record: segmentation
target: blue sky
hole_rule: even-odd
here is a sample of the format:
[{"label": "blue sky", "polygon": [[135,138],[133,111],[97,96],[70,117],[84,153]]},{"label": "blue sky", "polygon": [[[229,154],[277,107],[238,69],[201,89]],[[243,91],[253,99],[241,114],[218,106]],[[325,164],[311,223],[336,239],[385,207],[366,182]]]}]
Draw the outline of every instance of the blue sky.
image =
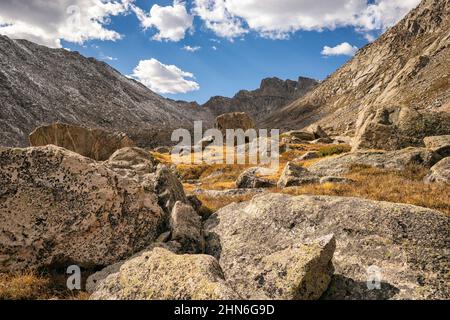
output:
[{"label": "blue sky", "polygon": [[[319,32],[313,31],[298,31],[288,40],[275,40],[262,38],[256,34],[247,35],[243,40],[230,41],[216,37],[212,32],[205,30],[192,35],[187,34],[185,39],[178,42],[152,41],[150,36],[156,32],[151,30],[143,31],[139,29],[139,21],[132,15],[112,18],[111,24],[119,33],[126,35],[123,39],[115,42],[109,41],[90,41],[82,45],[63,43],[65,47],[89,57],[93,57],[105,61],[125,75],[130,75],[140,60],[154,58],[165,64],[174,64],[183,70],[193,73],[200,86],[200,90],[179,94],[162,94],[170,98],[190,101],[205,102],[213,95],[232,96],[240,89],[254,89],[259,87],[260,81],[266,77],[278,77],[282,79],[296,79],[300,76],[304,76],[322,80],[346,62],[351,57],[345,56],[324,56],[320,53],[325,45],[334,46],[346,41],[359,48],[369,43],[364,37],[350,28],[340,28],[336,30]],[[197,52],[189,52],[182,49],[185,45],[202,47]],[[201,28],[201,22],[195,19],[196,30]],[[106,55],[118,60],[107,60]]]},{"label": "blue sky", "polygon": [[[213,95],[232,96],[240,89],[256,89],[262,78],[275,76],[284,79],[297,79],[300,75],[322,80],[351,58],[355,51],[372,41],[388,27],[395,23],[417,4],[419,0],[241,0],[163,0],[159,1],[137,0],[3,0],[0,4],[0,33],[15,38],[25,38],[45,45],[78,51],[83,55],[105,61],[125,75],[132,75],[158,93],[170,98],[204,103]],[[66,16],[76,11],[80,18],[74,22]],[[183,50],[185,46],[199,49],[195,51]]]}]

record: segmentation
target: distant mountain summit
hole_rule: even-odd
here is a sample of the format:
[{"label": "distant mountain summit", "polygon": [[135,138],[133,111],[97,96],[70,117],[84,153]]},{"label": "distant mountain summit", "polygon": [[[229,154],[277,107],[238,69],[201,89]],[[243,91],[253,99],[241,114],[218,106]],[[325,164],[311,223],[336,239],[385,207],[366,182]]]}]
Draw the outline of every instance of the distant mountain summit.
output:
[{"label": "distant mountain summit", "polygon": [[284,80],[275,77],[263,79],[259,88],[253,91],[243,90],[239,91],[234,97],[230,98],[219,96],[213,97],[202,106],[210,111],[214,116],[218,116],[224,113],[237,112],[246,112],[258,123],[262,121],[269,114],[297,99],[303,96],[318,84],[317,80],[301,77],[297,81],[289,80]]},{"label": "distant mountain summit", "polygon": [[92,58],[85,58],[78,53],[60,49],[52,49],[24,40],[12,40],[4,36],[0,36],[0,145],[11,146],[27,146],[28,135],[37,127],[59,121],[94,128],[103,128],[126,132],[141,145],[154,145],[161,141],[170,141],[170,134],[174,128],[190,127],[194,120],[211,117],[206,110],[190,105],[181,106],[175,102],[161,97],[140,83],[123,75],[105,63]]},{"label": "distant mountain summit", "polygon": [[233,111],[245,111],[257,120],[303,95],[317,83],[313,79],[301,78],[297,81],[283,80],[275,78],[264,79],[261,84],[261,88],[254,91],[240,91],[234,98],[214,97],[202,107],[195,102],[176,101],[164,98],[153,92],[142,84],[121,74],[104,62],[62,49],[52,49],[24,40],[13,40],[0,34],[0,146],[26,146],[28,142],[28,135],[37,127],[57,122],[125,132],[140,146],[153,146],[161,144],[169,144],[172,131],[179,128],[192,128],[194,120],[203,120],[205,128],[212,127],[216,116]]},{"label": "distant mountain summit", "polygon": [[317,122],[330,133],[356,135],[357,144],[366,147],[377,148],[381,145],[368,143],[359,138],[376,140],[389,139],[388,149],[392,149],[421,143],[423,136],[450,133],[450,0],[423,0],[418,7],[411,11],[404,19],[373,43],[359,50],[355,57],[303,97],[271,114],[262,122],[262,126],[290,129],[300,129]]}]

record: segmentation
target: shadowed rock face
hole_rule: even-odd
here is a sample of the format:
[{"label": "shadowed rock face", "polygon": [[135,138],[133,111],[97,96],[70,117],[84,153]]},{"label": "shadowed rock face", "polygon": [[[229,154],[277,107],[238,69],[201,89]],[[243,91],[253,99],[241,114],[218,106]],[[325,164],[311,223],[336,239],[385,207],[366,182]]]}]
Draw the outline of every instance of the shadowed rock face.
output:
[{"label": "shadowed rock face", "polygon": [[[366,200],[355,198],[319,196],[293,196],[278,194],[256,195],[251,201],[233,204],[221,209],[210,217],[205,224],[207,240],[207,252],[217,257],[227,280],[235,288],[239,288],[252,279],[255,286],[264,286],[265,273],[259,268],[258,264],[264,256],[277,256],[296,247],[305,241],[333,233],[337,242],[333,260],[335,272],[329,288],[323,297],[329,299],[415,299],[448,298],[450,293],[447,283],[449,269],[448,252],[448,244],[450,225],[450,218],[443,213],[415,206]],[[380,290],[368,290],[367,286],[368,274],[375,266],[381,271]],[[254,292],[246,290],[247,295]]]},{"label": "shadowed rock face", "polygon": [[202,226],[201,218],[191,206],[180,202],[177,202],[174,206],[171,213],[170,219],[171,239],[181,244],[181,252],[188,253],[203,253],[205,244]]},{"label": "shadowed rock face", "polygon": [[150,153],[143,149],[135,147],[127,147],[118,150],[112,154],[109,158],[104,164],[119,174],[123,176],[131,177],[138,176],[142,176],[146,174],[155,172],[157,168],[158,161],[153,158]]},{"label": "shadowed rock face", "polygon": [[128,147],[133,147],[134,143],[125,133],[114,133],[99,129],[89,129],[77,126],[60,123],[55,123],[50,125],[37,128],[30,134],[29,138],[30,146],[34,147],[52,144],[72,151],[95,160],[103,161],[108,159],[116,150]]},{"label": "shadowed rock face", "polygon": [[0,152],[0,258],[0,270],[13,272],[50,266],[59,266],[74,263],[84,267],[105,266],[126,258],[151,244],[165,228],[169,216],[158,204],[158,196],[150,189],[135,179],[122,176],[103,164],[57,146],[47,146],[22,149],[5,149]]}]

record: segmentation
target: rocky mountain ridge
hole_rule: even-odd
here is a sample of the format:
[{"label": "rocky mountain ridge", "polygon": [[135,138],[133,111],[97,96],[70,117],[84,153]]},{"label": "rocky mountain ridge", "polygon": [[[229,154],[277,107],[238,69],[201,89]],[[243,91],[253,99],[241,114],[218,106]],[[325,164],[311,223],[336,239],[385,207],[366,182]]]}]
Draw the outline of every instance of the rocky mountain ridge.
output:
[{"label": "rocky mountain ridge", "polygon": [[[359,50],[355,57],[321,83],[313,90],[303,97],[274,113],[264,120],[262,125],[287,129],[300,129],[316,123],[337,134],[353,134],[363,128],[383,108],[387,108],[382,123],[395,125],[394,131],[404,136],[417,135],[419,142],[426,135],[448,134],[449,127],[436,129],[433,123],[427,127],[427,114],[444,113],[443,120],[447,119],[450,109],[450,0],[424,0],[417,8],[413,10],[398,24],[389,30],[373,43]],[[426,123],[418,130],[403,130],[401,121],[409,122]],[[413,113],[419,113],[418,117],[409,117]],[[397,147],[402,147],[415,142],[409,142]],[[400,115],[405,115],[404,120]],[[422,117],[426,120],[417,119]]]},{"label": "rocky mountain ridge", "polygon": [[242,90],[232,98],[214,97],[202,106],[195,102],[178,101],[167,99],[155,93],[137,81],[121,74],[109,65],[93,58],[85,58],[77,52],[72,52],[62,49],[53,49],[38,45],[26,40],[12,40],[5,36],[0,36],[0,127],[0,144],[6,146],[28,146],[28,135],[37,127],[57,122],[125,132],[140,146],[151,146],[170,143],[170,134],[176,128],[191,128],[194,120],[204,120],[204,127],[212,127],[215,116],[234,111],[246,112],[259,121],[265,115],[302,96],[318,83],[314,80],[300,77],[297,81],[269,78],[262,80],[260,88],[253,91]]},{"label": "rocky mountain ridge", "polygon": [[316,80],[304,77],[299,77],[297,81],[288,79],[284,80],[274,77],[270,78],[266,78],[262,80],[259,88],[255,90],[242,90],[237,93],[231,98],[219,96],[214,96],[201,106],[211,111],[214,116],[218,116],[224,113],[239,112],[245,112],[251,116],[258,124],[269,114],[297,99],[303,96],[318,84]]},{"label": "rocky mountain ridge", "polygon": [[193,120],[209,118],[208,112],[190,105],[182,106],[158,95],[140,83],[121,74],[107,64],[92,58],[86,58],[76,52],[72,52],[62,49],[52,49],[24,40],[13,40],[0,35],[0,144],[7,146],[27,146],[28,135],[38,126],[58,122],[126,132],[141,145],[151,145],[161,140],[170,141],[170,134],[174,128],[191,127]]}]

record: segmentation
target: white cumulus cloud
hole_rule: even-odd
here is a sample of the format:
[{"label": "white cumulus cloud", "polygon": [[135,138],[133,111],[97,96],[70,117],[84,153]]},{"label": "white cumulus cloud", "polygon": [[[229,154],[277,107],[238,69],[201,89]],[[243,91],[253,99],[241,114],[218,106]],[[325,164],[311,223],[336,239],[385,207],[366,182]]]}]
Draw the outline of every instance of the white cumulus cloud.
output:
[{"label": "white cumulus cloud", "polygon": [[149,60],[141,60],[138,65],[134,68],[132,77],[138,80],[155,92],[163,94],[168,94],[186,93],[192,91],[199,90],[200,88],[199,84],[192,79],[196,79],[193,74],[189,72],[186,72],[174,65],[166,65],[153,58]]},{"label": "white cumulus cloud", "polygon": [[12,38],[23,38],[44,45],[52,47],[61,47],[61,40],[80,44],[88,40],[117,40],[121,38],[121,35],[115,31],[107,28],[110,17],[126,13],[128,11],[131,0],[114,1],[110,0],[55,0],[51,1],[35,0],[0,0],[0,34],[6,35]]},{"label": "white cumulus cloud", "polygon": [[187,45],[186,44],[183,48],[183,50],[190,52],[195,52],[201,49],[201,47],[199,46],[192,46],[194,47]]},{"label": "white cumulus cloud", "polygon": [[410,10],[418,5],[421,0],[376,0],[375,3],[367,5],[364,11],[358,16],[356,26],[366,31],[377,30],[381,30],[383,31],[394,25],[406,15]]},{"label": "white cumulus cloud", "polygon": [[199,16],[204,22],[206,27],[214,31],[218,36],[230,39],[241,36],[248,33],[243,24],[243,20],[230,12],[228,7],[228,3],[223,0],[193,0],[193,13]]},{"label": "white cumulus cloud", "polygon": [[153,37],[154,40],[163,41],[161,40],[170,41],[178,41],[183,39],[187,31],[193,28],[193,17],[187,12],[185,4],[186,3],[175,0],[172,6],[165,6],[163,7],[156,4],[151,7],[149,14],[145,13],[142,9],[134,5],[132,7],[138,18],[142,26],[146,29],[151,28],[155,28],[159,31]]},{"label": "white cumulus cloud", "polygon": [[355,46],[350,45],[348,42],[344,42],[334,47],[325,46],[322,51],[322,55],[329,56],[337,56],[341,55],[352,56],[357,52],[358,48]]},{"label": "white cumulus cloud", "polygon": [[365,0],[274,0],[193,0],[193,13],[199,16],[204,22],[205,26],[213,31],[219,36],[229,38],[239,37],[250,31],[254,31],[264,37],[280,39],[287,39],[292,32],[303,30],[315,30],[334,29],[338,27],[353,27],[357,30],[366,33],[373,30],[384,30],[398,22],[404,15],[418,4],[421,0],[375,0],[372,4]]}]

